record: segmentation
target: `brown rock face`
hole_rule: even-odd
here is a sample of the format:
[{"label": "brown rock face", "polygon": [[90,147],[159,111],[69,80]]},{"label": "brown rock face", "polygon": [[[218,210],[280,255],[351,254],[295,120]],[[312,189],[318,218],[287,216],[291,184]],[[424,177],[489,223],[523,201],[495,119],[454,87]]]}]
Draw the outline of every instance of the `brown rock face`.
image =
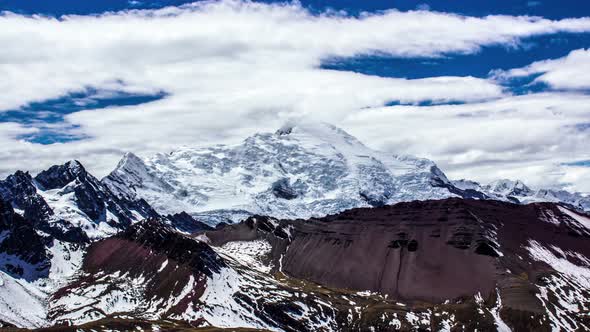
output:
[{"label": "brown rock face", "polygon": [[[513,276],[523,273],[534,279],[536,271],[544,269],[542,262],[525,263],[516,257],[527,257],[526,246],[529,240],[534,240],[548,247],[555,246],[590,257],[588,242],[588,230],[568,222],[568,218],[553,204],[518,205],[494,201],[447,199],[448,200],[411,202],[371,209],[354,209],[337,215],[305,221],[279,221],[280,226],[271,233],[260,230],[269,225],[262,217],[220,230],[208,233],[214,244],[240,239],[252,238],[256,228],[261,236],[273,239],[272,244],[286,249],[273,254],[276,264],[285,273],[294,277],[313,281],[330,287],[376,291],[404,301],[424,301],[437,303],[481,293],[484,298],[492,297],[498,284],[519,286],[507,291],[508,301],[521,304],[529,309],[539,308],[540,304],[535,298],[524,300],[521,293],[531,294],[530,290],[524,291],[529,283]],[[549,222],[544,217],[547,213],[562,217],[563,222],[558,224]],[[283,240],[277,236],[277,229],[290,229],[291,237]]]},{"label": "brown rock face", "polygon": [[495,263],[497,254],[487,234],[486,226],[464,208],[444,201],[406,204],[373,209],[355,210],[336,216],[303,223],[297,228],[297,235],[289,247],[283,260],[283,270],[288,274],[340,288],[377,291],[404,300],[420,300],[432,302],[439,302],[463,296],[469,296],[480,292],[487,295],[493,291],[499,270]]},{"label": "brown rock face", "polygon": [[[80,296],[93,287],[108,285],[105,290],[94,295],[98,300],[84,303],[85,317],[102,317],[109,314],[104,312],[99,300],[116,303],[121,297],[130,302],[134,311],[140,312],[147,309],[158,311],[165,317],[182,313],[201,296],[205,288],[206,279],[226,266],[224,262],[207,244],[187,238],[154,218],[138,223],[116,236],[96,242],[89,246],[83,262],[82,270],[75,280],[53,294],[51,301],[59,301],[70,296]],[[50,311],[51,319],[56,319],[57,325],[70,323],[59,318],[71,314],[69,307],[62,310],[62,306],[57,306]],[[137,286],[137,291],[129,293],[128,289],[133,287],[133,280],[140,280],[141,284]],[[121,295],[110,295],[111,290],[120,290]],[[185,289],[187,285],[191,285],[190,289]],[[131,298],[129,294],[136,296]]]},{"label": "brown rock face", "polygon": [[[481,292],[487,295],[493,290],[497,272],[493,257],[478,254],[474,251],[459,247],[469,241],[480,232],[476,225],[470,224],[468,219],[463,219],[454,224],[436,224],[415,216],[413,222],[398,220],[392,223],[393,215],[384,215],[383,217],[367,220],[363,226],[352,226],[345,220],[336,220],[330,223],[320,222],[307,224],[300,231],[303,235],[297,236],[289,247],[283,262],[283,270],[288,274],[341,288],[376,291],[402,299],[414,299],[430,301],[440,301]],[[458,244],[450,244],[451,240]]]},{"label": "brown rock face", "polygon": [[448,199],[436,201],[411,202],[377,208],[351,210],[337,215],[307,220],[279,220],[258,215],[239,223],[199,234],[197,240],[178,233],[166,223],[154,219],[138,223],[119,235],[91,244],[83,262],[82,273],[72,282],[52,296],[50,317],[60,324],[72,323],[104,319],[123,324],[130,318],[146,319],[145,313],[156,312],[163,322],[180,322],[189,326],[216,325],[255,326],[284,331],[412,331],[420,330],[491,331],[510,329],[514,331],[569,331],[590,330],[586,313],[590,307],[590,290],[588,283],[590,272],[590,217],[555,204],[518,205],[494,201]]}]

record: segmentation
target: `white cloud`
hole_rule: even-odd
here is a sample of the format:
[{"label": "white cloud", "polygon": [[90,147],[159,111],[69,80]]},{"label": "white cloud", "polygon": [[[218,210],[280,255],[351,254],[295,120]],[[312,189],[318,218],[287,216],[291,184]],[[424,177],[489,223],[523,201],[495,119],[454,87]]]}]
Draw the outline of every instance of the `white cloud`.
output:
[{"label": "white cloud", "polygon": [[570,52],[567,56],[561,58],[550,60],[546,60],[535,62],[525,67],[513,69],[506,71],[496,71],[492,73],[495,78],[501,80],[508,80],[512,78],[523,77],[540,74],[533,82],[543,82],[556,89],[590,89],[590,76],[585,74],[590,72],[590,49],[579,49]]},{"label": "white cloud", "polygon": [[[503,174],[515,163],[550,166],[569,152],[580,150],[574,146],[584,137],[566,134],[563,127],[583,118],[570,100],[580,99],[578,106],[587,104],[584,96],[543,95],[519,98],[508,96],[495,81],[470,77],[442,77],[411,80],[375,77],[353,73],[317,69],[321,59],[331,56],[349,56],[376,53],[407,57],[443,55],[450,52],[475,53],[484,45],[517,43],[519,38],[548,33],[590,31],[590,18],[553,21],[540,18],[500,16],[478,18],[426,11],[400,12],[394,11],[350,17],[339,14],[312,15],[296,3],[275,5],[223,0],[155,10],[135,10],[92,16],[71,16],[56,18],[7,14],[0,16],[0,109],[16,108],[29,102],[53,98],[90,86],[104,90],[149,93],[165,91],[171,95],[161,100],[143,105],[83,111],[66,116],[66,125],[79,125],[78,133],[91,137],[85,140],[47,146],[18,141],[14,137],[35,130],[14,124],[0,124],[0,172],[5,174],[18,168],[36,171],[67,159],[78,158],[100,176],[112,169],[123,151],[133,151],[141,155],[168,150],[183,144],[198,145],[235,141],[257,131],[275,131],[286,119],[304,116],[341,125],[374,147],[432,157],[454,174],[478,178]],[[454,106],[375,108],[391,100],[413,103],[423,100],[449,101],[460,100],[471,104]],[[534,154],[544,143],[553,147],[555,153]],[[481,165],[497,165],[483,176],[477,174]],[[567,115],[554,122],[549,108]],[[530,170],[526,175],[532,179],[543,175]],[[517,107],[523,107],[505,115],[500,111]],[[474,117],[459,116],[460,112],[476,113]],[[523,132],[523,125],[529,125],[529,131]]]},{"label": "white cloud", "polygon": [[392,11],[355,18],[339,16],[313,16],[298,5],[272,5],[235,1],[217,2],[202,2],[180,8],[172,7],[156,10],[135,10],[92,16],[67,16],[60,19],[9,14],[0,17],[0,41],[3,46],[0,56],[0,74],[9,79],[3,79],[0,88],[4,93],[0,97],[0,109],[18,106],[27,101],[47,99],[87,85],[100,86],[112,84],[119,78],[130,84],[128,89],[145,90],[163,88],[176,92],[181,84],[176,84],[178,76],[188,76],[195,66],[219,65],[211,74],[220,71],[243,70],[243,65],[250,65],[253,71],[259,68],[297,70],[316,66],[323,56],[347,56],[376,52],[402,56],[434,56],[449,52],[475,53],[483,45],[515,42],[520,37],[563,31],[590,31],[590,18],[554,21],[529,17],[492,16],[478,18],[423,11],[409,12]]},{"label": "white cloud", "polygon": [[500,178],[522,179],[534,187],[565,187],[590,192],[590,168],[562,166],[564,162],[590,159],[588,144],[590,140],[590,131],[577,131],[574,125],[590,122],[590,96],[581,94],[545,93],[522,96],[508,97],[493,101],[461,105],[420,107],[402,106],[376,108],[353,114],[344,121],[344,127],[351,127],[350,131],[366,142],[375,142],[382,149],[424,156],[437,161],[450,177],[475,179],[485,183]]}]

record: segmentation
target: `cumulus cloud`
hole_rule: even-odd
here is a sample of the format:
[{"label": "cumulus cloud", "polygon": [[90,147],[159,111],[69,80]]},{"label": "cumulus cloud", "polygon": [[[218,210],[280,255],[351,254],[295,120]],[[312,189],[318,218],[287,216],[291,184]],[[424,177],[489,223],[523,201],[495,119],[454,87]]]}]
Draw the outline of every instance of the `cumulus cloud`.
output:
[{"label": "cumulus cloud", "polygon": [[122,80],[127,90],[167,89],[175,92],[179,89],[190,89],[194,86],[183,87],[176,83],[178,76],[188,76],[196,66],[215,66],[205,73],[243,70],[244,66],[294,70],[313,67],[325,56],[350,56],[375,52],[399,56],[436,56],[451,52],[473,53],[484,45],[508,43],[515,43],[518,38],[561,31],[573,32],[590,31],[590,18],[562,20],[555,21],[531,17],[491,16],[478,18],[423,11],[407,12],[389,11],[378,14],[367,14],[359,18],[334,15],[312,15],[297,4],[272,5],[237,1],[201,2],[182,7],[172,7],[156,10],[135,10],[92,16],[66,16],[59,19],[34,16],[24,16],[7,13],[0,17],[0,41],[3,46],[0,56],[0,73],[5,77],[0,84],[3,93],[0,99],[0,108],[16,107],[25,102],[50,98],[88,85],[99,86],[116,84]]},{"label": "cumulus cloud", "polygon": [[546,83],[551,87],[557,89],[590,89],[590,77],[584,73],[590,72],[590,49],[579,49],[570,52],[567,56],[558,59],[546,60],[535,62],[525,67],[513,69],[506,71],[496,71],[492,73],[495,78],[501,80],[506,80],[540,74],[539,76],[534,79],[533,83],[538,82]]},{"label": "cumulus cloud", "polygon": [[521,179],[535,187],[563,187],[590,192],[590,168],[563,166],[564,162],[589,159],[590,130],[578,130],[576,124],[590,122],[590,96],[582,94],[550,93],[541,93],[521,96],[512,96],[488,102],[459,105],[445,105],[424,107],[400,106],[377,108],[353,114],[344,121],[345,127],[351,127],[351,131],[368,142],[377,142],[381,149],[421,155],[437,161],[450,177],[474,179],[486,183],[499,178]]},{"label": "cumulus cloud", "polygon": [[[0,172],[5,174],[19,168],[35,171],[67,159],[78,158],[99,175],[106,174],[125,150],[143,155],[170,150],[180,145],[202,145],[237,141],[257,131],[273,131],[289,118],[304,117],[331,122],[342,126],[377,148],[432,157],[455,175],[469,177],[504,176],[515,164],[549,167],[568,153],[580,151],[576,144],[586,137],[581,134],[566,135],[567,128],[583,117],[570,101],[578,100],[582,106],[587,102],[584,95],[540,95],[512,98],[495,80],[470,77],[444,77],[413,79],[375,77],[349,72],[322,70],[318,66],[325,57],[382,54],[401,57],[434,57],[454,53],[474,53],[486,45],[515,45],[520,38],[543,34],[590,31],[590,18],[551,20],[535,17],[492,16],[479,18],[427,11],[398,12],[394,10],[351,17],[340,13],[312,14],[297,4],[266,4],[237,1],[221,1],[152,10],[134,10],[90,16],[69,16],[56,18],[5,13],[0,16],[0,92],[0,110],[14,109],[31,102],[47,100],[92,87],[97,90],[145,94],[167,92],[166,98],[148,104],[83,111],[66,115],[61,126],[86,139],[44,146],[16,139],[37,129],[13,123],[0,123]],[[405,103],[463,101],[467,105],[381,108],[383,104],[394,100]],[[543,173],[531,167],[525,175],[533,180]],[[554,150],[553,156],[543,151],[543,144],[550,144]],[[566,114],[556,121],[552,112]],[[553,183],[563,183],[565,178],[555,177]],[[477,174],[487,164],[486,175]],[[525,123],[529,131],[521,131]]]}]

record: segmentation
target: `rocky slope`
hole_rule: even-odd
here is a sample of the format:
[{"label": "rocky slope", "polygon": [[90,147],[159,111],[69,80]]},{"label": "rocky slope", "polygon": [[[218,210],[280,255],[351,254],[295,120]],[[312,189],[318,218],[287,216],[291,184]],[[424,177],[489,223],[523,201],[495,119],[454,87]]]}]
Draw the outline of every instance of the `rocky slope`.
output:
[{"label": "rocky slope", "polygon": [[88,173],[78,161],[72,161],[62,165],[54,166],[34,177],[27,173],[19,171],[0,182],[0,213],[2,217],[0,224],[0,324],[33,327],[43,326],[51,323],[47,318],[49,309],[47,304],[51,295],[60,287],[69,282],[69,278],[78,272],[86,248],[90,242],[113,235],[127,228],[133,223],[145,218],[158,215],[144,200],[123,200],[115,195],[97,179]]},{"label": "rocky slope", "polygon": [[589,329],[590,289],[590,216],[550,203],[523,205],[487,200],[444,199],[446,200],[401,203],[391,206],[355,209],[331,216],[306,220],[281,220],[260,216],[190,237],[177,231],[165,220],[155,218],[136,223],[117,235],[90,244],[76,271],[46,297],[45,323],[59,329],[71,324],[82,330],[102,329],[125,330],[139,326],[146,330],[218,327],[227,329],[248,328],[264,331],[531,331],[583,331]]},{"label": "rocky slope", "polygon": [[30,174],[18,171],[0,182],[0,198],[10,203],[13,208],[25,218],[31,221],[42,230],[59,237],[66,234],[81,242],[86,242],[90,239],[100,238],[111,235],[129,226],[132,222],[159,215],[142,199],[132,200],[122,199],[113,193],[97,179],[86,171],[84,167],[77,161],[70,161],[62,165],[56,165],[40,173],[33,178]]},{"label": "rocky slope", "polygon": [[76,272],[81,263],[83,249],[86,243],[80,242],[72,242],[69,236],[64,236],[60,239],[39,229],[35,222],[25,218],[14,211],[10,203],[0,198],[0,326],[11,325],[23,327],[31,327],[47,325],[47,299]]},{"label": "rocky slope", "polygon": [[57,324],[81,324],[100,319],[135,319],[150,320],[157,324],[163,321],[176,321],[192,327],[212,326],[233,328],[244,327],[272,330],[299,331],[320,329],[333,319],[331,306],[312,292],[304,293],[262,271],[249,268],[215,250],[207,244],[182,235],[156,219],[139,223],[117,236],[97,242],[90,246],[77,279],[55,293],[51,299],[50,319]]},{"label": "rocky slope", "polygon": [[[210,242],[239,256],[249,247],[260,247],[260,242],[269,245],[267,260],[272,267],[271,271],[279,271],[294,278],[313,282],[335,289],[360,290],[383,295],[385,300],[403,304],[407,311],[400,321],[402,329],[420,327],[437,331],[443,330],[554,331],[585,331],[589,329],[590,287],[590,216],[550,203],[523,205],[494,201],[448,199],[437,201],[412,202],[371,209],[354,209],[337,215],[304,221],[279,220],[257,216],[242,223],[206,233]],[[376,329],[382,328],[378,319],[371,322]],[[235,249],[235,243],[241,243],[242,249]],[[413,314],[421,319],[412,320]]]}]

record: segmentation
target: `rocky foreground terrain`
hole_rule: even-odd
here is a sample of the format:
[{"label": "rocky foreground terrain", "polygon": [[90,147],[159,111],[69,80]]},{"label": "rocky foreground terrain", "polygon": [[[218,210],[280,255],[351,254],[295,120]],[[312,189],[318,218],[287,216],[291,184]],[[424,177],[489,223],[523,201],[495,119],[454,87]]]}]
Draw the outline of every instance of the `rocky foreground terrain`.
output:
[{"label": "rocky foreground terrain", "polygon": [[[74,325],[89,328],[103,326],[123,330],[134,323],[150,331],[164,328],[239,327],[276,331],[344,331],[447,330],[583,331],[589,328],[590,288],[590,248],[587,244],[590,233],[590,217],[553,203],[518,205],[506,202],[447,199],[443,200],[402,203],[393,206],[354,209],[337,215],[307,220],[282,220],[255,215],[240,223],[188,236],[180,233],[158,217],[138,222],[119,234],[89,244],[67,243],[71,255],[65,265],[79,264],[77,270],[45,298],[47,306],[46,319],[56,326]],[[14,253],[39,271],[54,270],[57,257],[39,257],[43,243],[42,237],[39,244],[28,252]],[[3,273],[2,291],[14,298],[30,295],[24,283]],[[11,230],[17,235],[3,240],[3,246],[19,246],[18,240],[29,236],[27,244],[38,238],[25,227]],[[2,226],[26,222],[4,204]],[[4,302],[3,325],[14,325],[5,319],[8,307]],[[75,257],[83,249],[84,257]]]}]

